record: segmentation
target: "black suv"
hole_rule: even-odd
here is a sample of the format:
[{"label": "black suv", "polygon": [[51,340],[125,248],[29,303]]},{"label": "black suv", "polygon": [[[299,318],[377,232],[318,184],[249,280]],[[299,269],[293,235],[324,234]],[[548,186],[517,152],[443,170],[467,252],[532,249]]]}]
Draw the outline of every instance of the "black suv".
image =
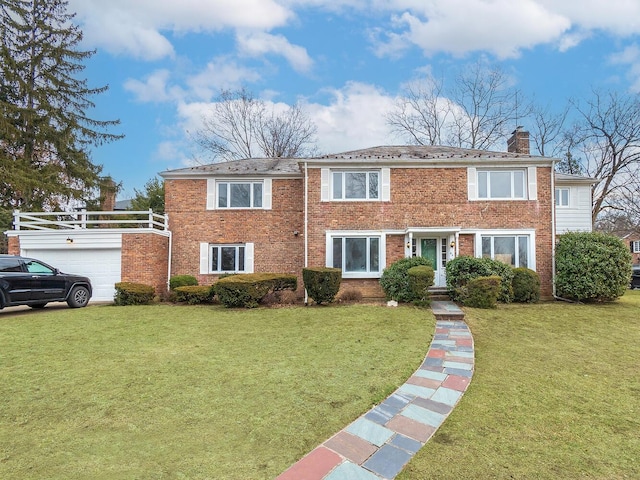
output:
[{"label": "black suv", "polygon": [[92,288],[89,278],[81,276],[62,273],[56,268],[50,266],[38,260],[10,255],[0,255],[0,308],[19,305],[27,305],[33,308],[42,308],[49,302],[67,302],[69,307],[76,308],[83,307],[87,305],[92,294]]}]

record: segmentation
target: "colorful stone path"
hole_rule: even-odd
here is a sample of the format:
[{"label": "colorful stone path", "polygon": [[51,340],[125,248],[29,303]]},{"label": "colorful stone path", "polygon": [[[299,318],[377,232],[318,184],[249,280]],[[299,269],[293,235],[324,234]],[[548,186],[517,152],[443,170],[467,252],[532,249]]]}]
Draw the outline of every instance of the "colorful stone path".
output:
[{"label": "colorful stone path", "polygon": [[436,331],[423,364],[413,375],[388,398],[319,446],[279,476],[275,480],[392,480],[409,461],[416,452],[428,441],[453,409],[469,385],[474,369],[474,348],[472,335],[463,319],[464,313],[452,302],[433,302],[432,308],[436,318]]}]

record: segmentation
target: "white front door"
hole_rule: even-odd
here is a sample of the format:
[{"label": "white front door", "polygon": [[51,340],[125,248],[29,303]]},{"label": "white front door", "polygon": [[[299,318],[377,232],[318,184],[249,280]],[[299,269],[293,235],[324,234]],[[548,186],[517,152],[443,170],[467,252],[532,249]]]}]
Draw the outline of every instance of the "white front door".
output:
[{"label": "white front door", "polygon": [[447,256],[447,237],[428,237],[426,238],[420,238],[418,242],[419,248],[417,255],[421,256],[431,261],[431,264],[434,270],[434,286],[439,287],[446,287],[446,275],[445,268]]}]

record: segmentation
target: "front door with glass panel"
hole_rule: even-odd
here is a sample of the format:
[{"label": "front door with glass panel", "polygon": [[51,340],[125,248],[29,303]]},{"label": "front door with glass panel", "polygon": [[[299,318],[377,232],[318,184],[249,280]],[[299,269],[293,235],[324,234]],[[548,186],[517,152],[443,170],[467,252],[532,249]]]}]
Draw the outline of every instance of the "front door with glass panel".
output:
[{"label": "front door with glass panel", "polygon": [[421,238],[419,241],[420,248],[419,255],[429,260],[434,270],[434,286],[438,287],[442,287],[446,286],[446,281],[444,272],[444,268],[446,263],[446,238]]}]

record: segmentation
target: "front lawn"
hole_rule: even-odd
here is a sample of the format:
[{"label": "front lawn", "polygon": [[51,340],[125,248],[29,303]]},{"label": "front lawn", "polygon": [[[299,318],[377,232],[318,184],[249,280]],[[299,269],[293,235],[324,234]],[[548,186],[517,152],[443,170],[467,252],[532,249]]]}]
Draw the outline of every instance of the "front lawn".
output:
[{"label": "front lawn", "polygon": [[404,307],[396,309],[372,306],[231,310],[221,308],[158,305],[139,307],[94,306],[83,309],[49,309],[18,314],[0,311],[0,479],[271,479],[389,394],[421,364],[434,331],[434,320],[429,310]]},{"label": "front lawn", "polygon": [[435,435],[397,478],[405,480],[456,479],[628,479],[640,477],[640,291],[633,291],[615,303],[599,305],[577,305],[558,302],[529,306],[516,305],[500,306],[496,311],[467,309],[466,319],[474,335],[476,352],[475,374],[469,388],[454,411]]}]

